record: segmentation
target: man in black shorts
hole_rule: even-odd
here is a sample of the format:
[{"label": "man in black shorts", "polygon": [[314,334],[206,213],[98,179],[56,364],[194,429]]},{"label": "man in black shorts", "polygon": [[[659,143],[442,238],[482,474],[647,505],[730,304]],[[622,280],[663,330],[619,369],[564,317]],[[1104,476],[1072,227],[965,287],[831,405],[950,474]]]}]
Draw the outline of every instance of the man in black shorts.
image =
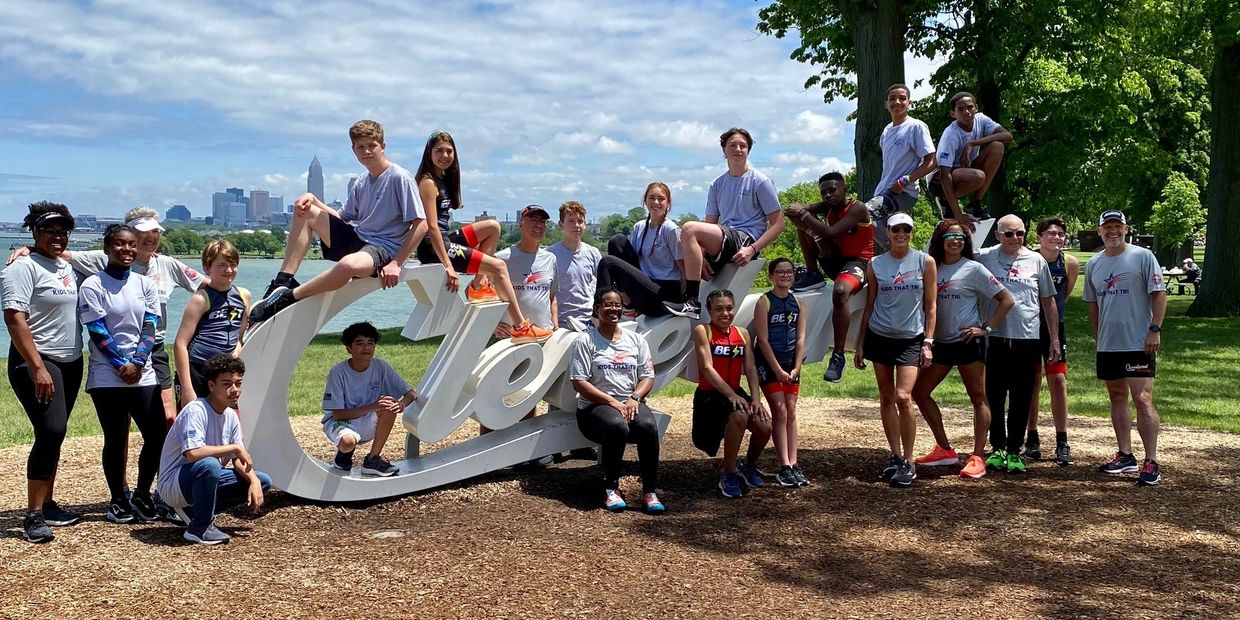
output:
[{"label": "man in black shorts", "polygon": [[843,175],[837,172],[830,172],[819,178],[820,202],[808,206],[794,203],[785,210],[785,216],[797,229],[798,242],[804,256],[807,272],[793,285],[793,291],[799,292],[817,289],[825,285],[824,272],[833,278],[832,317],[834,347],[823,379],[832,382],[840,382],[845,366],[844,347],[850,324],[848,302],[864,287],[866,266],[874,254],[874,227],[865,204],[847,197],[847,188]]}]

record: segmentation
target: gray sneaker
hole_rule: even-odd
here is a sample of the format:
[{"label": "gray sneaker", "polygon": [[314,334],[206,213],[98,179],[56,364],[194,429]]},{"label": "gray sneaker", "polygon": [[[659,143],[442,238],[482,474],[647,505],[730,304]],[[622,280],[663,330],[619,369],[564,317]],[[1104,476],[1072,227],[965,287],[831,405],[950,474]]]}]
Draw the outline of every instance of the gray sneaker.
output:
[{"label": "gray sneaker", "polygon": [[801,468],[797,464],[792,466],[793,473],[796,478],[797,482],[799,486],[808,486],[810,483],[807,477]]},{"label": "gray sneaker", "polygon": [[386,477],[394,475],[398,473],[398,468],[390,463],[380,455],[368,455],[364,458],[361,470],[363,474]]},{"label": "gray sneaker", "polygon": [[890,483],[893,487],[909,487],[917,477],[915,466],[911,461],[905,460],[900,463],[896,472],[892,477]]},{"label": "gray sneaker", "polygon": [[902,461],[900,458],[893,454],[892,454],[887,465],[881,473],[881,480],[889,480],[897,473]]},{"label": "gray sneaker", "polygon": [[1071,454],[1071,450],[1069,444],[1065,443],[1058,443],[1055,452],[1055,463],[1061,467],[1066,467],[1074,463]]},{"label": "gray sneaker", "polygon": [[781,466],[776,476],[777,483],[782,487],[798,487],[799,483],[791,466]]},{"label": "gray sneaker", "polygon": [[183,535],[184,539],[198,544],[211,545],[223,544],[228,543],[232,537],[225,533],[212,524],[210,524],[204,529],[200,531],[192,527],[187,529]]},{"label": "gray sneaker", "polygon": [[833,352],[830,357],[827,370],[824,372],[823,379],[828,382],[837,383],[841,381],[843,373],[845,369],[845,357],[843,352]]},{"label": "gray sneaker", "polygon": [[23,536],[27,541],[35,544],[49,542],[54,538],[53,531],[46,521],[42,512],[30,512],[26,516],[23,522]]}]

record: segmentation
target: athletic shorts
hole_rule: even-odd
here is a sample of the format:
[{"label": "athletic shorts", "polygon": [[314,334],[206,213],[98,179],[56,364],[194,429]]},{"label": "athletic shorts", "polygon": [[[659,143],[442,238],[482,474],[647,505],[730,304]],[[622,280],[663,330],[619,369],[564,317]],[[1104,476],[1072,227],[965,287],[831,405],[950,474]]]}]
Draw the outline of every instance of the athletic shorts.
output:
[{"label": "athletic shorts", "polygon": [[741,248],[752,245],[754,240],[749,234],[722,224],[717,224],[722,233],[723,239],[721,249],[718,255],[712,256],[704,256],[705,262],[710,265],[713,270],[717,271],[732,260]]},{"label": "athletic shorts", "polygon": [[1040,336],[1042,355],[1046,374],[1066,374],[1068,369],[1067,362],[1067,346],[1065,333],[1064,322],[1061,320],[1058,325],[1058,333],[1060,345],[1059,350],[1059,361],[1053,363],[1049,363],[1050,357],[1050,340],[1045,321],[1040,321]]},{"label": "athletic shorts", "polygon": [[891,338],[876,334],[871,330],[867,329],[863,346],[863,358],[872,362],[892,366],[919,366],[921,362],[921,347],[925,336],[920,334],[911,338]]},{"label": "athletic shorts", "polygon": [[323,424],[323,430],[327,438],[333,445],[338,447],[341,438],[347,435],[354,436],[357,446],[373,440],[377,430],[378,415],[372,412],[357,418],[346,420],[329,420]]},{"label": "athletic shorts", "polygon": [[163,343],[158,343],[152,349],[149,359],[156,376],[158,385],[163,389],[171,389],[173,386],[173,377],[169,361],[169,357]]},{"label": "athletic shorts", "polygon": [[932,345],[932,363],[950,367],[959,367],[978,362],[984,362],[986,355],[986,338],[980,337],[967,342],[963,341],[947,342],[935,341]]},{"label": "athletic shorts", "polygon": [[350,254],[362,252],[371,257],[374,264],[374,271],[371,277],[377,277],[382,267],[392,261],[394,257],[392,253],[381,247],[366,242],[356,231],[354,227],[335,216],[329,215],[329,234],[333,244],[329,246],[322,238],[320,241],[323,257],[334,262],[338,262]]},{"label": "athletic shorts", "polygon": [[[731,403],[722,393],[712,389],[699,388],[694,393],[693,402],[691,434],[693,445],[712,457],[716,456],[724,436],[727,423],[733,409]],[[749,401],[750,397],[742,388],[738,387],[733,390],[744,400]]]},{"label": "athletic shorts", "polygon": [[824,274],[831,278],[837,284],[843,280],[852,282],[854,292],[859,290],[865,285],[865,275],[868,261],[862,258],[830,256],[819,260],[819,262]]},{"label": "athletic shorts", "polygon": [[1148,355],[1143,351],[1133,351],[1129,352],[1096,352],[1096,374],[1098,379],[1106,381],[1119,380],[1129,378],[1154,378],[1156,374],[1156,359],[1152,356]]},{"label": "athletic shorts", "polygon": [[[453,269],[458,273],[472,275],[477,274],[483,259],[483,253],[471,247],[478,243],[472,229],[472,225],[467,225],[458,230],[443,236],[446,251]],[[439,264],[440,260],[428,238],[424,238],[416,250],[416,258],[423,264]]]},{"label": "athletic shorts", "polygon": [[[764,356],[756,365],[760,385],[763,393],[769,396],[777,393],[799,394],[799,377],[792,382],[787,384],[779,382],[775,377],[774,370],[766,362]],[[791,361],[785,362],[780,359],[780,367],[786,372],[791,372],[795,367],[795,363]]]},{"label": "athletic shorts", "polygon": [[187,404],[181,395],[181,381],[180,374],[183,372],[188,372],[191,385],[197,397],[204,397],[208,395],[209,387],[204,375],[202,373],[203,364],[201,364],[191,361],[187,370],[178,369],[174,374],[176,378],[174,382],[175,398],[178,410],[186,404]]}]

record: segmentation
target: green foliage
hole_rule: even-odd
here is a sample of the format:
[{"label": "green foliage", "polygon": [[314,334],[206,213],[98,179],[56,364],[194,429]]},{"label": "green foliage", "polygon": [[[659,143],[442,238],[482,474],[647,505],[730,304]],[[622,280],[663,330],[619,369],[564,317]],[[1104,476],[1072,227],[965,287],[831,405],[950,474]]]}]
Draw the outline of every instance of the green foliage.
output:
[{"label": "green foliage", "polygon": [[1206,212],[1201,202],[1199,187],[1182,173],[1174,172],[1162,192],[1162,200],[1154,204],[1153,211],[1147,230],[1157,236],[1160,244],[1165,247],[1178,247],[1185,241],[1195,237],[1205,225]]}]

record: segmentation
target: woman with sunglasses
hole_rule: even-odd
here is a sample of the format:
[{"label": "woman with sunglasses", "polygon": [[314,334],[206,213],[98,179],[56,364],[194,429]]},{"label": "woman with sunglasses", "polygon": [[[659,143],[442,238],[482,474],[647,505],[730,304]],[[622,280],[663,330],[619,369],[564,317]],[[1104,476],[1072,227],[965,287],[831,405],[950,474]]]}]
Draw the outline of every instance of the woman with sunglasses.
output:
[{"label": "woman with sunglasses", "polygon": [[[954,367],[958,368],[974,413],[974,450],[959,473],[964,477],[979,478],[985,474],[984,455],[990,416],[985,389],[985,364],[986,336],[1000,323],[1014,303],[1012,297],[984,266],[975,261],[971,240],[964,226],[956,220],[943,220],[937,225],[930,241],[929,252],[936,264],[937,315],[932,364],[919,372],[913,391],[913,398],[934,436],[936,444],[930,453],[915,460],[916,466],[955,466],[959,464],[958,454],[951,446],[944,428],[941,411],[932,394]],[[978,314],[979,304],[991,299],[998,302],[985,321]]]},{"label": "woman with sunglasses", "polygon": [[627,305],[639,313],[648,316],[662,316],[670,313],[681,314],[686,283],[683,271],[684,262],[681,257],[680,228],[667,217],[671,206],[671,190],[666,184],[656,181],[647,186],[642,200],[648,212],[646,219],[635,223],[629,235],[616,234],[608,242],[608,254],[600,261],[598,269],[598,285],[600,289],[611,287],[622,292],[627,299]]},{"label": "woman with sunglasses", "polygon": [[804,304],[790,291],[795,275],[794,263],[787,258],[780,256],[767,264],[768,276],[772,283],[772,289],[758,299],[754,312],[754,329],[757,346],[756,365],[762,391],[770,407],[774,444],[781,465],[775,479],[783,487],[807,486],[809,482],[797,461],[797,441],[798,437],[796,413],[805,345],[806,317]]},{"label": "woman with sunglasses", "polygon": [[[981,252],[979,260],[1009,292],[1014,300],[1014,305],[1004,321],[993,327],[987,344],[985,385],[991,413],[990,434],[991,451],[985,459],[986,469],[1003,470],[1012,473],[1023,473],[1027,468],[1019,452],[1025,435],[1038,367],[1043,362],[1043,348],[1040,336],[1040,315],[1044,315],[1050,337],[1048,365],[1059,359],[1058,313],[1055,302],[1056,290],[1048,264],[1040,254],[1025,247],[1026,231],[1024,222],[1017,215],[1006,215],[997,222],[995,232],[999,244]],[[994,311],[993,303],[984,311]]]},{"label": "woman with sunglasses", "polygon": [[3,273],[3,301],[4,317],[11,341],[8,357],[8,377],[12,388],[32,424],[34,440],[27,462],[28,504],[22,534],[31,543],[47,542],[53,539],[52,526],[66,526],[80,521],[81,515],[61,508],[53,498],[55,479],[68,419],[79,392],[83,371],[81,327],[77,317],[77,286],[71,265],[60,257],[66,248],[76,221],[64,205],[41,202],[30,205],[22,226],[32,231],[34,242],[33,251],[27,256],[16,259]]},{"label": "woman with sunglasses", "polygon": [[866,268],[867,300],[856,344],[854,363],[858,369],[865,369],[865,358],[873,362],[880,396],[880,411],[883,427],[891,452],[889,463],[881,475],[896,487],[907,487],[917,478],[912,458],[916,431],[916,422],[911,395],[920,368],[930,367],[933,357],[937,296],[934,288],[924,284],[936,281],[937,273],[935,260],[923,252],[910,247],[914,224],[912,217],[905,213],[898,213],[888,218],[887,225],[891,246],[888,252],[874,258]]}]

